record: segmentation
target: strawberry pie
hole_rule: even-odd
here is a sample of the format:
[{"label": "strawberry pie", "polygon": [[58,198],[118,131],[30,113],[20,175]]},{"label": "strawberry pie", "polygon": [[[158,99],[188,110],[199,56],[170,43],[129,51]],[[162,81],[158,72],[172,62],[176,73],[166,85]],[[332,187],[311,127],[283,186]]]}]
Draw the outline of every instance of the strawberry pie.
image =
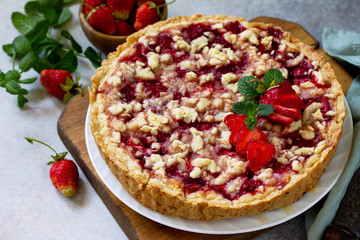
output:
[{"label": "strawberry pie", "polygon": [[196,16],[171,18],[134,33],[105,60],[92,79],[92,88],[90,92],[90,124],[95,141],[107,165],[132,197],[148,208],[166,214],[206,221],[251,215],[286,206],[299,199],[315,186],[331,160],[341,135],[345,111],[342,90],[329,63],[324,62],[322,56],[312,48],[292,38],[290,34],[273,25],[258,23],[250,23],[241,18],[218,15],[214,16]]}]

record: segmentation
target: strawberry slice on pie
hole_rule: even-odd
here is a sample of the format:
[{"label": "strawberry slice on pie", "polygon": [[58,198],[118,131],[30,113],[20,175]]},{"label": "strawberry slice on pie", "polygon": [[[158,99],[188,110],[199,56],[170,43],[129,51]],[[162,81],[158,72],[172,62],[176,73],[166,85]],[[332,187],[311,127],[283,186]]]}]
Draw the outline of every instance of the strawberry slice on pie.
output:
[{"label": "strawberry slice on pie", "polygon": [[286,126],[290,124],[295,120],[301,119],[301,110],[305,109],[305,105],[303,101],[295,92],[289,84],[285,83],[280,83],[278,87],[273,88],[269,90],[261,97],[260,102],[262,104],[271,104],[274,109],[274,113],[273,113],[266,117],[269,121],[280,124]]},{"label": "strawberry slice on pie", "polygon": [[247,158],[249,162],[249,166],[250,170],[254,171],[254,172],[260,169],[267,163],[271,160],[272,160],[275,154],[275,149],[273,145],[263,141],[253,141],[249,143],[247,151]]}]

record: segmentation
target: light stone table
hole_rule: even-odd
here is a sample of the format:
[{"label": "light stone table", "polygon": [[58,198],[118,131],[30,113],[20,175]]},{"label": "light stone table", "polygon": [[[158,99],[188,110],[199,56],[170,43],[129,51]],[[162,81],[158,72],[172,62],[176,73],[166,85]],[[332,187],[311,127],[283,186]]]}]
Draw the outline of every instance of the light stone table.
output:
[{"label": "light stone table", "polygon": [[[45,165],[50,159],[51,151],[40,145],[31,145],[24,140],[25,136],[32,137],[45,141],[59,151],[67,151],[57,134],[57,121],[65,105],[48,94],[40,84],[40,80],[26,87],[30,92],[28,96],[30,103],[21,110],[17,107],[16,97],[6,93],[2,87],[0,93],[1,112],[0,117],[0,239],[4,240],[17,239],[60,239],[85,239],[89,240],[106,239],[126,239],[125,235],[81,171],[80,176],[79,192],[74,198],[69,199],[61,195],[52,185],[48,176],[49,166]],[[297,0],[291,1],[277,0],[178,0],[173,4],[169,6],[169,17],[199,13],[204,14],[225,14],[244,17],[250,19],[260,16],[266,16],[279,18],[299,23],[320,42],[323,29],[329,27],[360,32],[360,0],[339,1],[335,0],[322,1],[306,0]],[[0,0],[2,10],[0,16],[0,45],[9,43],[19,34],[11,24],[11,13],[15,11],[24,11],[25,0],[12,1],[8,0]],[[258,239],[306,239],[303,216],[299,216],[263,235]],[[77,13],[79,5],[73,5],[71,9],[73,16],[72,20],[66,27],[84,48],[90,44],[83,34],[79,24]],[[80,77],[85,89],[90,84],[90,78],[95,72],[94,68],[85,60],[80,60],[79,67],[75,74]],[[12,59],[0,50],[0,69],[6,72],[12,68]],[[29,71],[23,77],[38,77],[37,72]],[[354,68],[348,68],[354,75],[360,72]]]}]

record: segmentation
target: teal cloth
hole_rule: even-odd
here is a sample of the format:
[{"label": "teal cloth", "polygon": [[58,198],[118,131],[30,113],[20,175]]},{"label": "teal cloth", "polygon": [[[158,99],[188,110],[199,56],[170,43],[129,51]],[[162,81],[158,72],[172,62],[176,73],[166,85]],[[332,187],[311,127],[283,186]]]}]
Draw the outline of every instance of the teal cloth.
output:
[{"label": "teal cloth", "polygon": [[[309,210],[305,215],[306,219],[307,233],[309,240],[317,240],[321,238],[326,228],[330,225],[334,218],[344,195],[355,171],[359,168],[360,164],[360,136],[360,76],[356,77],[351,85],[346,97],[350,107],[354,123],[354,130],[352,147],[348,161],[342,174],[337,182],[329,193],[327,198],[320,210],[316,206]],[[327,28],[323,31],[323,46],[325,51],[330,55],[348,62],[356,66],[360,67],[360,34]]]}]

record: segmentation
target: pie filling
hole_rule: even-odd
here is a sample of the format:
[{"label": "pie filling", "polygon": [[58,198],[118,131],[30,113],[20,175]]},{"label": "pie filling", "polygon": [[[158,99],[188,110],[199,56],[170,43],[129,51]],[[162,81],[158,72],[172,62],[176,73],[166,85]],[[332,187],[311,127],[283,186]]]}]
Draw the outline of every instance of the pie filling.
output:
[{"label": "pie filling", "polygon": [[[230,200],[235,200],[245,194],[253,194],[265,192],[268,188],[281,189],[291,180],[291,175],[301,172],[309,157],[316,152],[320,152],[326,146],[323,136],[330,122],[336,114],[333,105],[334,96],[326,91],[332,85],[321,72],[317,62],[309,59],[296,49],[281,42],[284,33],[275,26],[267,29],[255,28],[248,29],[237,22],[217,23],[205,22],[175,27],[142,37],[129,49],[121,53],[114,72],[103,81],[97,90],[97,94],[106,100],[105,114],[110,124],[112,140],[136,159],[144,171],[159,179],[174,179],[181,182],[185,194],[191,194],[200,190],[204,193],[215,192]],[[261,80],[270,68],[280,69],[285,82],[289,84],[306,106],[301,113],[301,119],[293,121],[290,125],[286,126],[259,117],[257,127],[266,135],[269,143],[275,147],[276,152],[274,158],[259,170],[254,172],[250,170],[246,157],[237,154],[234,146],[229,143],[230,132],[224,121],[225,116],[232,113],[232,107],[235,102],[246,100],[237,90],[237,81],[244,76],[254,76]]]}]

